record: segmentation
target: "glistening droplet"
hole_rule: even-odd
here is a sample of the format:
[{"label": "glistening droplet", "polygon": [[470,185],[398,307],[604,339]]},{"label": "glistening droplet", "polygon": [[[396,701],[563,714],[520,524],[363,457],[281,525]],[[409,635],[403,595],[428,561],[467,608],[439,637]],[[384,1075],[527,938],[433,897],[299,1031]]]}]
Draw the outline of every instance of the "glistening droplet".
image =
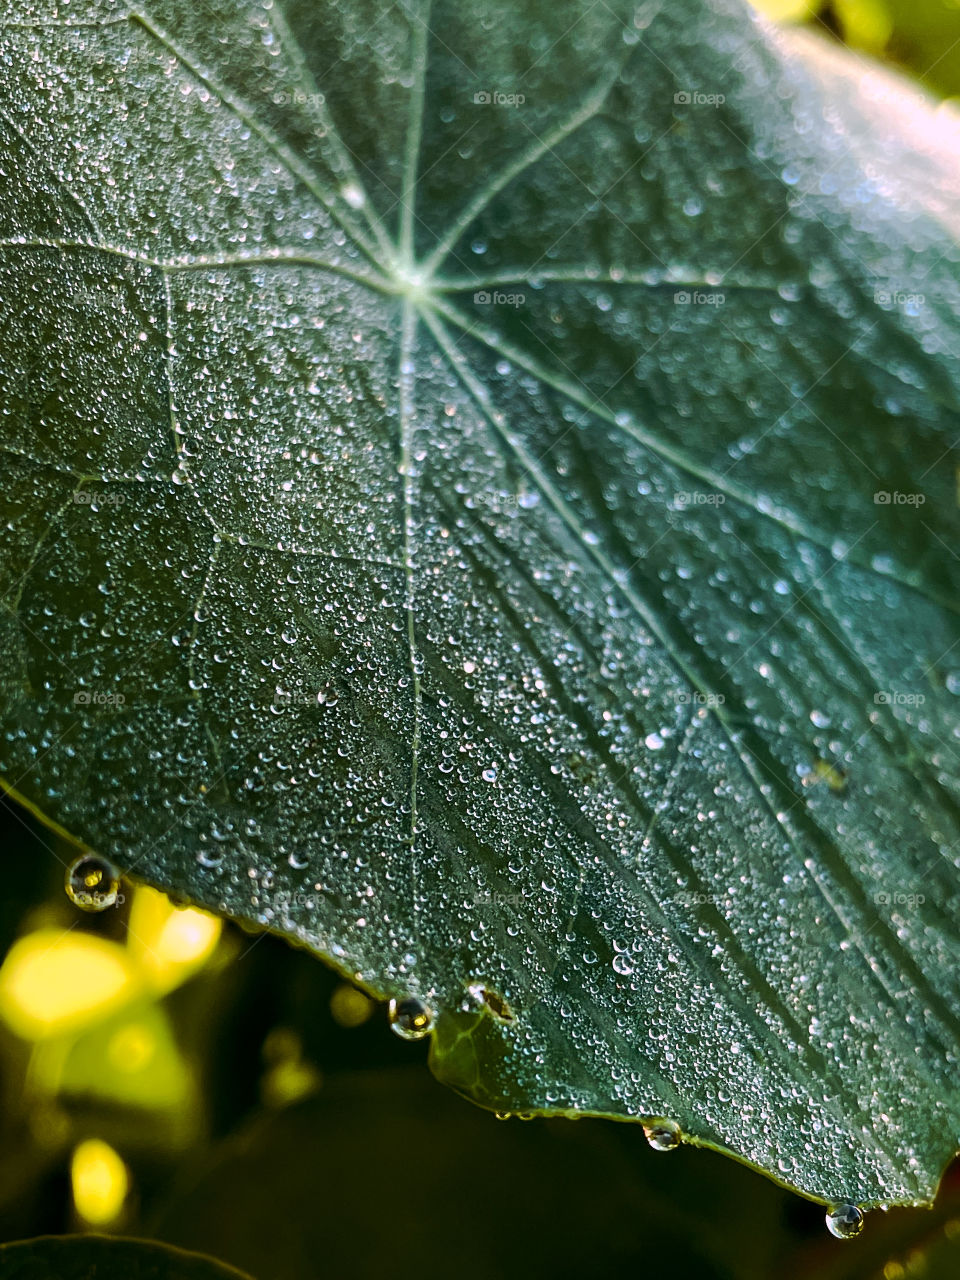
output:
[{"label": "glistening droplet", "polygon": [[681,1130],[675,1122],[668,1120],[661,1120],[644,1129],[648,1144],[656,1151],[669,1151],[675,1149],[681,1141]]},{"label": "glistening droplet", "polygon": [[391,999],[389,1006],[389,1019],[392,1030],[401,1038],[407,1040],[419,1040],[429,1034],[434,1024],[434,1014],[419,998],[408,996],[399,1000]]},{"label": "glistening droplet", "polygon": [[831,1234],[840,1239],[849,1239],[859,1235],[863,1228],[864,1222],[864,1216],[861,1210],[854,1205],[849,1203],[831,1206],[828,1210],[825,1217],[827,1227]]},{"label": "glistening droplet", "polygon": [[67,870],[65,878],[65,889],[72,902],[84,911],[99,912],[113,906],[117,901],[119,885],[119,875],[110,863],[97,855],[87,854],[76,859]]}]

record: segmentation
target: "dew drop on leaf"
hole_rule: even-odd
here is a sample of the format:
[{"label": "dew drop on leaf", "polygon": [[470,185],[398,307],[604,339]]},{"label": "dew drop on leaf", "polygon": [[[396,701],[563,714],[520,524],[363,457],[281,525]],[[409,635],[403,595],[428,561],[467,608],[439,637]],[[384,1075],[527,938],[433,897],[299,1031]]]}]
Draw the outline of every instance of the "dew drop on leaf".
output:
[{"label": "dew drop on leaf", "polygon": [[645,1127],[645,1133],[648,1143],[654,1150],[664,1152],[674,1150],[681,1142],[681,1132],[679,1127],[674,1121],[662,1120],[649,1127]]},{"label": "dew drop on leaf", "polygon": [[415,997],[409,996],[398,1000],[394,999],[390,1001],[388,1014],[391,1028],[400,1038],[410,1041],[422,1039],[430,1033],[434,1025],[434,1014],[422,1001]]},{"label": "dew drop on leaf", "polygon": [[827,1211],[825,1218],[827,1227],[831,1234],[840,1239],[849,1239],[859,1235],[863,1228],[864,1218],[862,1211],[853,1204],[847,1203],[833,1206]]},{"label": "dew drop on leaf", "polygon": [[82,855],[68,867],[65,878],[65,888],[68,896],[77,907],[87,912],[100,912],[116,904],[119,886],[119,877],[112,865],[104,859],[93,855]]}]

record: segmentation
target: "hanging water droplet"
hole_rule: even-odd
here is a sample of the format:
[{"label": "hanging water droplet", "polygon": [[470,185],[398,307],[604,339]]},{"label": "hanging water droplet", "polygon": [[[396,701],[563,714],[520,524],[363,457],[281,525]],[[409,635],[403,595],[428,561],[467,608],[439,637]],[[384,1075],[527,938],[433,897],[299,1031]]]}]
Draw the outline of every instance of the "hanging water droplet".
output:
[{"label": "hanging water droplet", "polygon": [[95,855],[89,854],[78,858],[68,867],[65,878],[65,889],[73,904],[85,911],[98,912],[113,906],[117,901],[119,885],[119,875],[109,862]]},{"label": "hanging water droplet", "polygon": [[831,1234],[840,1239],[849,1239],[859,1235],[863,1228],[864,1218],[862,1211],[853,1204],[845,1203],[830,1207],[825,1216],[826,1225]]},{"label": "hanging water droplet", "polygon": [[679,1145],[681,1140],[681,1129],[675,1122],[668,1120],[660,1120],[644,1130],[649,1145],[656,1151],[671,1151]]},{"label": "hanging water droplet", "polygon": [[409,996],[398,1000],[394,999],[390,1001],[388,1014],[391,1028],[400,1038],[407,1040],[419,1040],[429,1034],[434,1024],[434,1014],[419,998]]}]

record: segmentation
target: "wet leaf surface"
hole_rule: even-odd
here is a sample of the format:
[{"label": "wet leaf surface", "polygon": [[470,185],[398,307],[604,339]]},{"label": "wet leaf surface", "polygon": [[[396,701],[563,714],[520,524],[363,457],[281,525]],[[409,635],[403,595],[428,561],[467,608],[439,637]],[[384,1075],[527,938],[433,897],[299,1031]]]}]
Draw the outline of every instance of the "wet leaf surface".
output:
[{"label": "wet leaf surface", "polygon": [[[490,1108],[673,1120],[688,1141],[724,1148],[813,1197],[866,1204],[929,1200],[958,1139],[956,556],[957,249],[948,228],[957,185],[927,111],[793,65],[736,3],[546,6],[187,3],[159,0],[141,12],[89,0],[69,16],[33,0],[11,0],[3,17],[0,227],[4,776],[8,786],[50,820],[127,872],[308,945],[379,995],[416,1000],[433,1018],[436,1073]],[[930,127],[911,139],[893,132],[898,119]]]}]

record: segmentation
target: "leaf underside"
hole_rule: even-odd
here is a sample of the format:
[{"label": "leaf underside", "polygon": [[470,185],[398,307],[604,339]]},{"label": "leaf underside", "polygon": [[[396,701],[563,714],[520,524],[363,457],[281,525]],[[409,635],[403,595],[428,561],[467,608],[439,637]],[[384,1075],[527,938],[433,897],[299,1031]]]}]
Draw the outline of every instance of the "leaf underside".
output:
[{"label": "leaf underside", "polygon": [[81,1280],[180,1280],[249,1280],[242,1273],[211,1258],[195,1253],[190,1253],[151,1241],[92,1235],[50,1236],[0,1245],[0,1275],[5,1280]]},{"label": "leaf underside", "polygon": [[496,1110],[674,1118],[690,1141],[720,1147],[812,1197],[873,1203],[928,1201],[958,1141],[958,658],[953,456],[958,393],[956,253],[938,159],[872,127],[852,88],[832,98],[735,4],[346,3],[153,0],[144,8],[87,0],[64,13],[38,0],[8,0],[0,28],[0,399],[3,405],[3,779],[28,804],[133,875],[307,944],[378,995],[415,994],[437,1012],[432,1064],[441,1078]]}]

